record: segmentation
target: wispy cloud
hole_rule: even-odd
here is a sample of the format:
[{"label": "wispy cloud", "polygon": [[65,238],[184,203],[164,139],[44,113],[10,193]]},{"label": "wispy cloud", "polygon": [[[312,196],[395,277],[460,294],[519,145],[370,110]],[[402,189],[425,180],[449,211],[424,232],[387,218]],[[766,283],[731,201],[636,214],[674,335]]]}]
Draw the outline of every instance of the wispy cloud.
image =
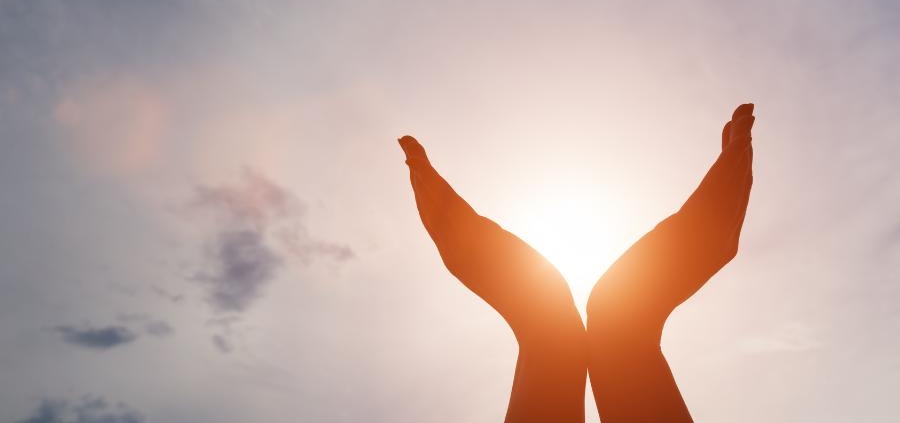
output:
[{"label": "wispy cloud", "polygon": [[167,290],[157,286],[152,286],[152,292],[158,296],[169,301],[173,303],[179,303],[184,299],[184,295],[170,292]]},{"label": "wispy cloud", "polygon": [[230,353],[233,349],[231,343],[224,335],[220,334],[215,334],[212,338],[213,345],[222,353]]},{"label": "wispy cloud", "polygon": [[43,399],[40,403],[28,417],[17,421],[17,423],[142,423],[146,421],[143,415],[122,403],[111,405],[103,398],[85,397],[75,403],[70,403],[66,400],[52,399]]},{"label": "wispy cloud", "polygon": [[265,243],[265,233],[247,229],[245,230],[228,230],[218,233],[209,252],[211,268],[209,272],[196,275],[196,279],[208,283],[209,287],[208,300],[216,310],[240,312],[246,309],[260,295],[262,287],[271,280],[282,263],[280,256]]},{"label": "wispy cloud", "polygon": [[161,337],[170,335],[174,332],[174,328],[165,321],[149,321],[144,325],[144,329],[149,335]]},{"label": "wispy cloud", "polygon": [[170,335],[174,332],[174,328],[169,323],[164,320],[158,319],[146,314],[138,313],[132,314],[120,314],[117,318],[118,321],[131,327],[137,326],[146,334],[157,337],[162,337]]},{"label": "wispy cloud", "polygon": [[251,169],[245,168],[239,185],[213,187],[201,186],[196,188],[190,203],[191,209],[201,211],[213,217],[214,227],[206,242],[205,256],[207,260],[202,270],[194,275],[193,279],[205,283],[208,289],[207,299],[216,312],[244,312],[262,293],[264,286],[275,278],[280,268],[291,258],[302,264],[308,264],[317,258],[325,257],[340,261],[348,260],[354,256],[353,250],[346,246],[316,239],[310,235],[304,223],[305,205],[295,195]]},{"label": "wispy cloud", "polygon": [[115,347],[124,345],[134,341],[138,338],[138,335],[126,327],[117,325],[97,328],[91,327],[85,327],[79,328],[71,326],[62,325],[54,328],[61,335],[64,342],[77,346],[90,349],[105,350]]}]

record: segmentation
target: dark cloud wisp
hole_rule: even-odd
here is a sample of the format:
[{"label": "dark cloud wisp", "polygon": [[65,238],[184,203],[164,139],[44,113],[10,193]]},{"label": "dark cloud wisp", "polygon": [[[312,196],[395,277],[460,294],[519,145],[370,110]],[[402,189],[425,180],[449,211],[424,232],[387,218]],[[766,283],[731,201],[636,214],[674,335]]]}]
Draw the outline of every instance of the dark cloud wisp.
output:
[{"label": "dark cloud wisp", "polygon": [[262,286],[272,279],[282,262],[280,256],[266,244],[263,233],[251,230],[219,232],[211,253],[211,273],[197,275],[195,279],[209,283],[209,300],[216,310],[239,312],[245,310],[260,294]]},{"label": "dark cloud wisp", "polygon": [[231,343],[225,336],[220,334],[215,334],[212,338],[213,345],[222,353],[230,353],[233,349]]},{"label": "dark cloud wisp", "polygon": [[150,335],[159,337],[171,335],[174,331],[174,328],[165,321],[157,320],[152,320],[144,324],[144,329],[146,333]]},{"label": "dark cloud wisp", "polygon": [[167,336],[173,333],[176,330],[166,321],[154,318],[148,314],[138,313],[124,313],[117,316],[118,321],[131,327],[139,326],[143,332],[149,335],[159,337]]},{"label": "dark cloud wisp", "polygon": [[244,168],[240,184],[213,187],[197,186],[190,202],[191,209],[212,217],[213,226],[205,247],[206,263],[192,278],[207,285],[207,300],[217,313],[244,312],[261,296],[265,286],[276,277],[280,268],[292,258],[304,266],[321,256],[340,261],[348,260],[354,256],[353,250],[346,246],[316,239],[310,236],[304,221],[306,206],[294,194],[251,169]]},{"label": "dark cloud wisp", "polygon": [[64,342],[81,347],[99,350],[106,350],[115,347],[127,344],[136,340],[138,336],[128,328],[123,326],[110,326],[98,328],[87,327],[83,328],[78,328],[71,326],[61,325],[53,329],[61,335]]},{"label": "dark cloud wisp", "polygon": [[64,400],[50,399],[43,399],[41,402],[29,416],[15,423],[143,423],[147,421],[142,414],[121,403],[112,405],[102,398],[86,397],[75,403],[70,403]]}]

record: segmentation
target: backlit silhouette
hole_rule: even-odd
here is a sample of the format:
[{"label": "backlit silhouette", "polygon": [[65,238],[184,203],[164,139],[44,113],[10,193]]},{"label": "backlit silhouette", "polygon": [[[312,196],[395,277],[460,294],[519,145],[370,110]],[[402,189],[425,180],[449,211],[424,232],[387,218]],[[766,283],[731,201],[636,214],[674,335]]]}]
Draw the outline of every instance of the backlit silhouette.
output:
[{"label": "backlit silhouette", "polygon": [[588,301],[588,323],[586,331],[564,278],[545,258],[519,238],[474,211],[432,167],[423,148],[413,137],[405,136],[398,141],[405,152],[418,211],[448,270],[460,281],[499,312],[512,329],[520,347],[506,418],[506,422],[583,422],[586,374],[589,369],[594,396],[602,422],[688,422],[692,420],[660,348],[661,331],[669,314],[735,256],[752,184],[752,157],[751,130],[754,120],[752,103],[739,106],[723,130],[720,155],[696,189],[678,212],[668,217],[628,249],[597,282]]}]

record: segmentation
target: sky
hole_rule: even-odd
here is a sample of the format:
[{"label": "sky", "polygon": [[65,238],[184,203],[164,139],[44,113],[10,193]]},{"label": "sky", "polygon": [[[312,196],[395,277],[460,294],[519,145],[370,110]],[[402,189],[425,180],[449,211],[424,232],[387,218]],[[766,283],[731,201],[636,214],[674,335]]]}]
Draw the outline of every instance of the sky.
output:
[{"label": "sky", "polygon": [[[686,200],[718,153],[722,126],[739,103],[756,103],[754,184],[738,256],[669,318],[661,345],[693,416],[699,422],[896,422],[900,386],[900,120],[900,7],[889,1],[556,1],[325,1],[54,1],[0,0],[0,387],[0,423],[284,422],[500,422],[504,416],[518,347],[500,316],[447,273],[418,218],[397,137],[414,134],[427,149],[434,165],[478,211],[531,243],[562,270],[582,310],[591,286],[618,254]],[[600,421],[587,394],[588,423]]]}]

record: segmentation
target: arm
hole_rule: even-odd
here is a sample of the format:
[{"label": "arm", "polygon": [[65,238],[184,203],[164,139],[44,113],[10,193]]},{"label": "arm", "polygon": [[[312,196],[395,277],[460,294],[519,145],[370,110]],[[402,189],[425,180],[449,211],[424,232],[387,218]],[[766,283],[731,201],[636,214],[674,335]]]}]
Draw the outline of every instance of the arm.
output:
[{"label": "arm", "polygon": [[752,161],[751,128],[754,121],[752,103],[738,107],[723,131],[721,153],[699,185],[679,211],[664,220],[627,250],[600,279],[592,292],[588,306],[589,367],[596,401],[604,422],[631,421],[692,421],[659,345],[663,327],[670,313],[705,284],[707,280],[735,256],[752,184]]},{"label": "arm", "polygon": [[540,422],[582,423],[584,419],[584,391],[586,380],[586,343],[584,327],[566,282],[558,271],[533,248],[489,219],[477,214],[432,167],[421,144],[407,135],[399,140],[407,156],[411,181],[420,217],[448,270],[466,286],[500,313],[514,332],[519,345],[519,352],[506,419],[507,423]]}]

